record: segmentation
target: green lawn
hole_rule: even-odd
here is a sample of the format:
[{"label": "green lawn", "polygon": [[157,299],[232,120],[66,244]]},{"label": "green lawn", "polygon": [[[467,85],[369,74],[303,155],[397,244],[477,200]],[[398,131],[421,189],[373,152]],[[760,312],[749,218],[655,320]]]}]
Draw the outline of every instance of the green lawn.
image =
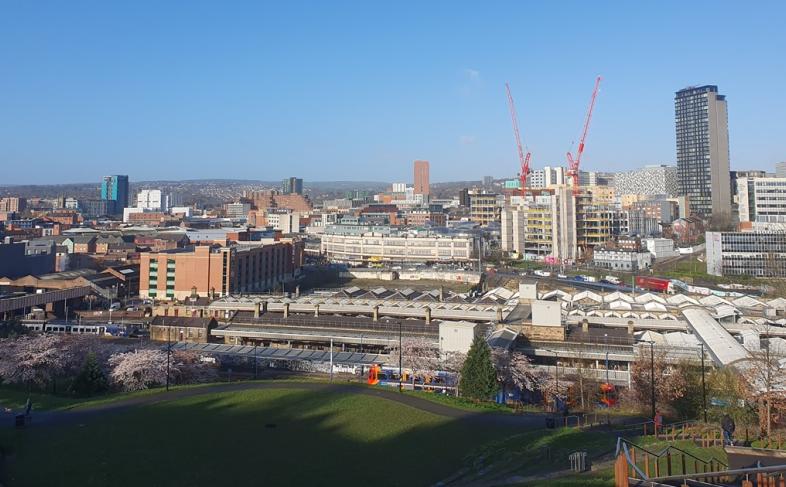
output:
[{"label": "green lawn", "polygon": [[160,485],[175,486],[216,485],[430,485],[459,469],[466,455],[479,445],[510,433],[500,427],[451,420],[377,397],[341,392],[311,392],[292,388],[208,394],[154,404],[120,412],[89,416],[74,424],[42,425],[20,430],[0,428],[0,440],[11,453],[3,481],[6,485],[116,486]]},{"label": "green lawn", "polygon": [[[509,406],[492,402],[479,402],[452,395],[447,395],[435,392],[404,390],[405,394],[421,398],[436,403],[466,411],[498,413],[513,413],[513,409]],[[543,412],[542,407],[536,411]],[[529,413],[535,411],[534,407]]]},{"label": "green lawn", "polygon": [[15,410],[20,410],[24,408],[29,396],[33,404],[34,410],[47,410],[63,408],[70,406],[81,401],[80,399],[49,394],[35,393],[29,393],[23,390],[14,388],[2,387],[0,390],[0,408],[4,409],[9,408]]}]

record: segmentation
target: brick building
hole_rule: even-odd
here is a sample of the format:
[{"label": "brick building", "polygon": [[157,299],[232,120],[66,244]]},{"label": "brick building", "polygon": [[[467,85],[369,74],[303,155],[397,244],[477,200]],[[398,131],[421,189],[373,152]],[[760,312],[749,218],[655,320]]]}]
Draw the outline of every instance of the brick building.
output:
[{"label": "brick building", "polygon": [[165,342],[169,341],[174,342],[205,343],[209,342],[210,331],[216,327],[218,322],[213,318],[209,318],[185,316],[155,316],[151,322],[150,327],[150,340]]},{"label": "brick building", "polygon": [[228,246],[212,245],[201,245],[155,252],[145,252],[140,255],[140,296],[162,299],[185,299],[195,294],[199,296],[224,296],[235,293],[258,292],[275,289],[298,275],[303,262],[303,242],[297,239],[279,241],[234,243]]},{"label": "brick building", "polygon": [[265,210],[271,208],[276,208],[289,209],[293,211],[304,212],[309,211],[314,207],[308,197],[298,193],[284,194],[277,191],[246,191],[244,194],[244,199],[252,204],[252,206],[258,210]]}]

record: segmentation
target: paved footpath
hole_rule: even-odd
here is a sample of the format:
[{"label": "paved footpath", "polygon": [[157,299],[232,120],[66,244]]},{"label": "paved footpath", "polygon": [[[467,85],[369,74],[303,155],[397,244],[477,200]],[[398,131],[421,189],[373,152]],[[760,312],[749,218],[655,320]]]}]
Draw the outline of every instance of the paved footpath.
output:
[{"label": "paved footpath", "polygon": [[544,427],[544,415],[535,413],[519,414],[466,411],[393,390],[351,384],[272,381],[257,381],[220,384],[199,387],[180,389],[137,396],[119,400],[82,407],[77,406],[71,409],[33,412],[32,426],[44,424],[68,424],[77,423],[101,415],[124,411],[135,407],[146,406],[170,401],[210,394],[262,389],[283,389],[361,394],[380,398],[400,403],[413,408],[440,416],[466,421],[479,422],[487,424],[520,428]]}]

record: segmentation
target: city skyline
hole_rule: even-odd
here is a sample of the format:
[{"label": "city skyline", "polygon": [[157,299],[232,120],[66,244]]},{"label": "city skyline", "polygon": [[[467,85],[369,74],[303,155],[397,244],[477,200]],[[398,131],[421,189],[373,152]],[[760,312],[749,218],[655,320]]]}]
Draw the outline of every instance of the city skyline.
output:
[{"label": "city skyline", "polygon": [[[706,20],[687,31],[668,6],[631,9],[574,5],[568,17],[560,6],[508,6],[505,14],[459,7],[447,13],[437,6],[380,10],[364,5],[342,5],[330,24],[321,23],[326,7],[314,6],[302,15],[289,7],[243,5],[230,9],[156,7],[156,20],[149,19],[150,6],[52,5],[46,15],[31,5],[8,6],[0,22],[0,64],[6,74],[0,82],[0,100],[4,108],[0,123],[0,162],[6,170],[0,182],[10,184],[86,182],[98,173],[129,174],[135,180],[220,178],[230,171],[235,178],[280,180],[295,172],[310,180],[408,180],[413,159],[430,160],[432,181],[474,180],[490,173],[498,178],[516,176],[518,163],[504,95],[504,82],[509,81],[517,99],[523,141],[533,153],[533,168],[565,164],[564,155],[579,132],[594,75],[605,77],[583,162],[585,170],[626,170],[650,164],[676,164],[673,118],[673,93],[688,86],[715,84],[731,101],[729,122],[731,169],[769,168],[785,158],[777,143],[786,128],[781,116],[786,102],[757,88],[783,78],[786,68],[776,61],[786,44],[777,21],[785,7],[773,2],[766,17],[744,8],[704,9],[699,5],[679,6],[683,16],[700,15]],[[721,56],[684,57],[684,46],[710,37]],[[44,169],[33,182],[24,169],[33,165]],[[135,28],[141,24],[149,35],[137,39]],[[527,31],[516,29],[526,19]]]}]

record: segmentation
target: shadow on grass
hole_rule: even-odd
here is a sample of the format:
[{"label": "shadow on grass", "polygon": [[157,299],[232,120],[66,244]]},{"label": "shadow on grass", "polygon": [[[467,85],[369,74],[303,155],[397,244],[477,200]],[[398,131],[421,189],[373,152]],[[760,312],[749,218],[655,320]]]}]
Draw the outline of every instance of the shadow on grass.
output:
[{"label": "shadow on grass", "polygon": [[0,441],[11,446],[12,454],[5,462],[4,481],[9,485],[115,486],[134,485],[196,486],[237,485],[430,485],[460,468],[466,455],[480,444],[514,433],[509,426],[441,417],[375,396],[330,389],[303,391],[294,389],[258,389],[206,394],[119,411],[113,414],[84,416],[84,422],[44,425],[24,430],[1,431]]}]

